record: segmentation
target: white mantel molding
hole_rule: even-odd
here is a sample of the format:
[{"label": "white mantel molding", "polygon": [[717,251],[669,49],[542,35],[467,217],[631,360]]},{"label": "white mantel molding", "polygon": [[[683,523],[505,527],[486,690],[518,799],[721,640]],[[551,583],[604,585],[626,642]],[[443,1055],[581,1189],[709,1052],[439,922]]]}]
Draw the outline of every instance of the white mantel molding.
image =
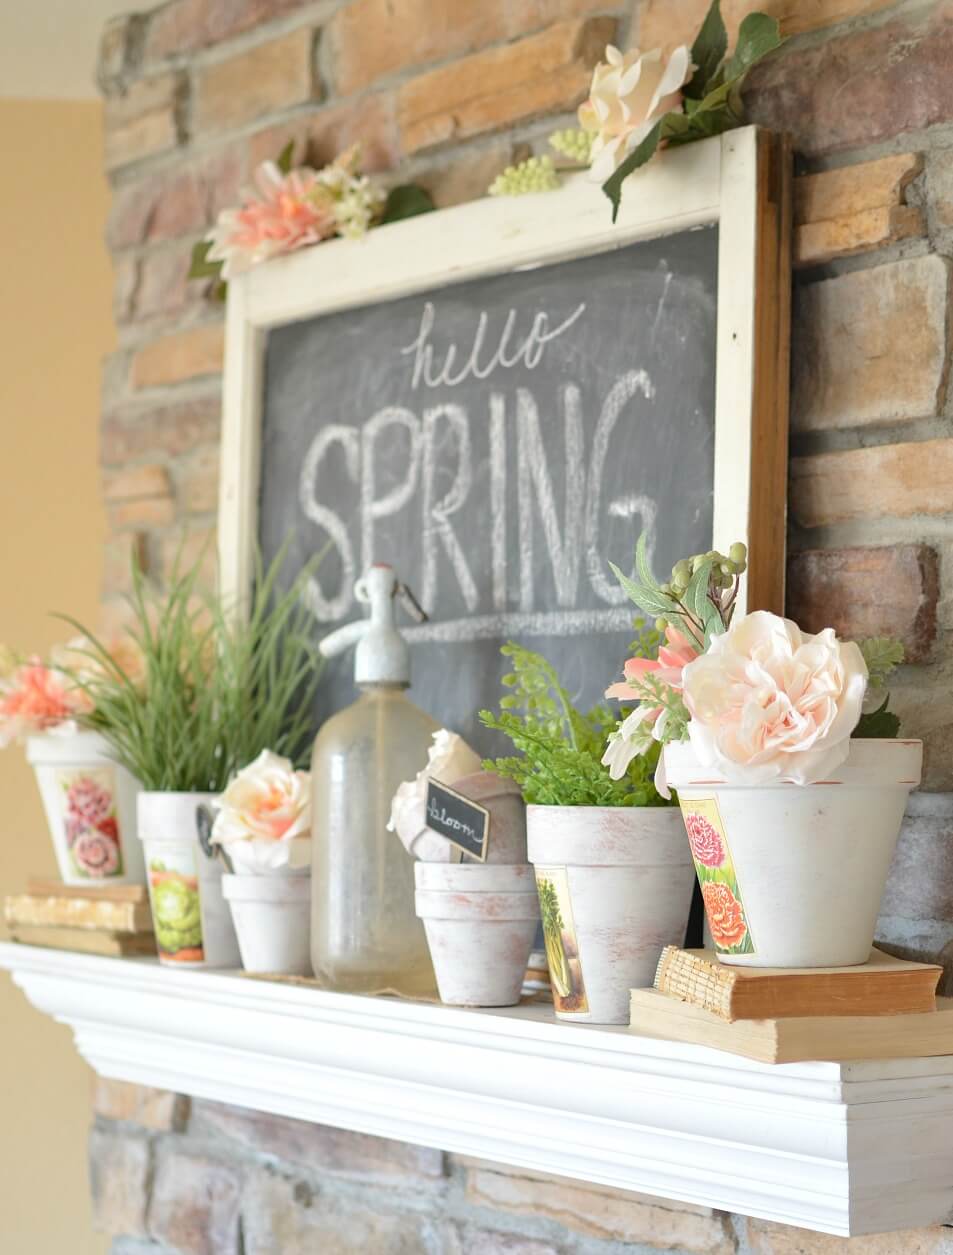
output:
[{"label": "white mantel molding", "polygon": [[471,1011],[387,999],[358,997],[248,979],[236,973],[169,970],[150,960],[111,959],[9,944],[0,944],[0,962],[37,1008],[72,1028],[79,1053],[102,1075],[254,1109],[842,1235],[924,1226],[945,1220],[953,1207],[953,1058],[769,1066],[712,1050],[638,1037],[624,1030],[557,1023],[545,1006],[509,1011]]}]

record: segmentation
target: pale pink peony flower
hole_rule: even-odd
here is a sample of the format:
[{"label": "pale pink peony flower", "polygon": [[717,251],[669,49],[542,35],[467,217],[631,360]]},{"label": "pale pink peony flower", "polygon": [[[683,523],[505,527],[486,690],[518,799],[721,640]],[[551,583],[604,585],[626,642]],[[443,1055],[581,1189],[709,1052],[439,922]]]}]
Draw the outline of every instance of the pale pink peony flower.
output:
[{"label": "pale pink peony flower", "polygon": [[15,740],[49,731],[72,720],[83,705],[77,693],[70,691],[55,672],[35,657],[15,669],[0,691],[0,748]]},{"label": "pale pink peony flower", "polygon": [[694,70],[689,49],[682,45],[673,51],[666,64],[659,49],[644,53],[636,49],[624,53],[611,45],[606,48],[606,62],[598,64],[594,70],[589,99],[579,108],[578,116],[581,127],[592,135],[590,178],[602,184],[648,134],[658,119],[668,112],[680,111],[682,106],[681,89],[690,78]]},{"label": "pale pink peony flower", "polygon": [[335,234],[337,227],[333,194],[322,183],[315,171],[303,166],[284,175],[274,162],[267,161],[259,166],[254,176],[257,192],[250,191],[242,208],[223,211],[208,238],[213,243],[208,255],[210,260],[224,262],[222,278],[229,279],[274,256],[319,242]]},{"label": "pale pink peony flower", "polygon": [[685,666],[682,676],[684,700],[691,716],[688,727],[691,742],[701,762],[716,769],[728,782],[748,785],[785,781],[802,784],[818,781],[846,760],[849,750],[849,738],[860,717],[869,674],[857,644],[838,641],[831,628],[813,636],[802,633],[793,622],[761,610],[736,621],[726,633],[713,639],[707,653]]},{"label": "pale pink peony flower", "polygon": [[249,766],[239,772],[216,802],[219,809],[213,827],[211,841],[226,846],[237,872],[261,872],[278,871],[289,865],[293,838],[309,836],[311,816],[310,775],[302,771],[295,771],[290,761],[265,749]]}]

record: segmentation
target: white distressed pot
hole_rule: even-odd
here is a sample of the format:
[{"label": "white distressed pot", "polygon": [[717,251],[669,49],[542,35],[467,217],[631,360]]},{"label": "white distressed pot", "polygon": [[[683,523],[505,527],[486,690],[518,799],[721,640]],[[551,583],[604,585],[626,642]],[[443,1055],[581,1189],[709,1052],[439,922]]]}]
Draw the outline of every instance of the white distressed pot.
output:
[{"label": "white distressed pot", "polygon": [[689,742],[666,746],[665,761],[669,784],[677,790],[705,902],[709,929],[720,960],[731,965],[758,967],[821,967],[858,965],[869,958],[880,904],[909,794],[919,784],[922,759],[921,741],[853,740],[846,762],[822,781],[807,786],[785,783],[748,786],[727,783],[717,770],[699,763]]},{"label": "white distressed pot", "polygon": [[[240,956],[231,914],[223,896],[221,883],[224,867],[207,840],[210,828],[212,793],[141,792],[138,802],[139,837],[143,843],[151,904],[160,962],[166,965],[216,968],[240,966]],[[206,823],[199,822],[204,809]]]},{"label": "white distressed pot", "polygon": [[424,925],[441,1001],[447,1004],[486,1007],[517,1005],[536,931],[540,913],[531,869],[528,865],[483,864],[473,863],[456,865],[416,862],[416,912]]},{"label": "white distressed pot", "polygon": [[310,976],[312,972],[310,953],[311,878],[309,868],[289,873],[270,875],[248,875],[226,874],[221,879],[223,894],[230,907],[244,969],[250,972],[264,972]]},{"label": "white distressed pot", "polygon": [[52,733],[27,738],[26,755],[35,771],[62,880],[69,885],[97,886],[145,883],[145,868],[140,844],[136,838],[136,800],[141,788],[138,781],[110,755],[108,743],[97,733],[88,731],[60,735]]},{"label": "white distressed pot", "polygon": [[527,809],[528,848],[540,893],[544,933],[556,1014],[561,1019],[607,1024],[629,1023],[629,990],[652,985],[661,950],[666,944],[683,944],[692,896],[694,873],[690,853],[686,850],[680,816],[677,808],[573,807],[528,805]]}]

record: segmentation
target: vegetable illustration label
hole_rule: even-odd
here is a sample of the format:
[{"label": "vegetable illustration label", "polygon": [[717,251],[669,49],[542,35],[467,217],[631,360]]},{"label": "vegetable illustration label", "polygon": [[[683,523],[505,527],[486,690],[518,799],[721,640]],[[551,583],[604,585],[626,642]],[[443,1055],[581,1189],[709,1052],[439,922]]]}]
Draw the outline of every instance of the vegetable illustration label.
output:
[{"label": "vegetable illustration label", "polygon": [[755,950],[723,822],[715,799],[700,799],[682,800],[680,805],[703,899],[707,921],[716,950],[730,954],[754,954]]},{"label": "vegetable illustration label", "polygon": [[555,1009],[565,1013],[584,1013],[589,1011],[569,890],[566,867],[547,867],[536,866],[535,871],[545,945]]},{"label": "vegetable illustration label", "polygon": [[203,962],[204,956],[199,888],[192,849],[185,847],[181,851],[173,850],[149,862],[149,883],[154,926],[159,954],[166,959],[183,963]]},{"label": "vegetable illustration label", "polygon": [[122,841],[116,802],[116,785],[114,771],[108,767],[58,771],[57,780],[63,796],[62,818],[66,843],[73,867],[78,876],[93,879],[105,879],[123,875]]}]

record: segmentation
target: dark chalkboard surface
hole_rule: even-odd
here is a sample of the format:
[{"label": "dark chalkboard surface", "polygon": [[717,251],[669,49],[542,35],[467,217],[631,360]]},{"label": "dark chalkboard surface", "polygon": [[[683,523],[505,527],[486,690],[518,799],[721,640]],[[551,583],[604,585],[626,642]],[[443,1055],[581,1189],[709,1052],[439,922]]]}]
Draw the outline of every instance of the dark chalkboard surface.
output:
[{"label": "dark chalkboard surface", "polygon": [[[465,734],[478,748],[490,748],[475,711],[496,703],[503,668],[498,646],[508,638],[521,639],[554,661],[566,685],[584,706],[597,701],[625,659],[634,609],[615,586],[608,559],[628,570],[639,531],[658,536],[653,565],[660,575],[679,557],[711,546],[718,227],[706,227],[575,260],[497,275],[282,326],[268,334],[262,428],[259,535],[267,559],[292,535],[290,573],[329,542],[331,547],[310,588],[317,633],[359,616],[352,583],[372,560],[390,562],[431,616],[431,623],[406,628],[413,647],[413,699],[445,725]],[[316,721],[353,700],[352,658],[332,662],[319,698]]]}]

